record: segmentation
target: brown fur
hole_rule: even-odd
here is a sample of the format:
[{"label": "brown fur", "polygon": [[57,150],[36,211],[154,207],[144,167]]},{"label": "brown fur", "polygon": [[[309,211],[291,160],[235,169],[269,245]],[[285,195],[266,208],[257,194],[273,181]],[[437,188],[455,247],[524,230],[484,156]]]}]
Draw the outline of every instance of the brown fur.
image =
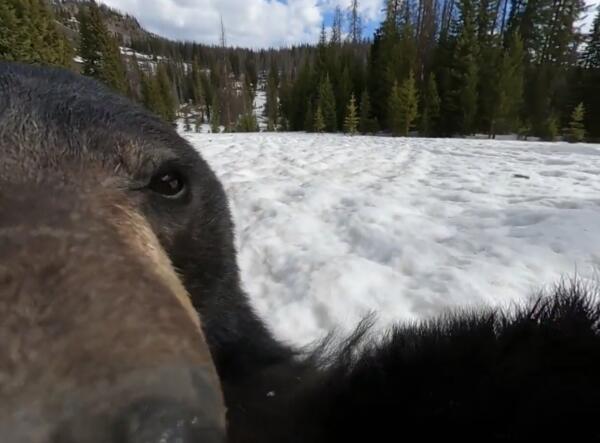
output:
[{"label": "brown fur", "polygon": [[[135,405],[166,401],[201,417],[202,425],[223,434],[224,410],[218,378],[196,313],[188,295],[146,217],[140,209],[140,196],[130,191],[135,184],[131,177],[143,181],[169,153],[162,145],[150,150],[146,143],[120,133],[95,135],[93,126],[81,137],[82,145],[72,151],[60,142],[59,128],[41,127],[32,113],[11,125],[10,117],[4,119],[5,126],[0,138],[0,316],[0,439],[6,443],[89,442],[115,441],[115,432],[128,433],[132,423],[119,424]],[[96,149],[99,143],[106,143],[111,149]]]}]

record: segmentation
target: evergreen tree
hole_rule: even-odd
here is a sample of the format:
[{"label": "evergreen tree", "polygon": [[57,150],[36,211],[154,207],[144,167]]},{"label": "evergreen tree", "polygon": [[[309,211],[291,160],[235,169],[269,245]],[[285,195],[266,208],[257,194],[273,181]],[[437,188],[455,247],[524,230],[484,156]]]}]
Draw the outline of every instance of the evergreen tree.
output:
[{"label": "evergreen tree", "polygon": [[220,118],[221,118],[220,111],[221,113],[218,98],[216,94],[213,98],[211,116],[210,120],[211,130],[212,133],[221,133],[220,126],[221,123]]},{"label": "evergreen tree", "polygon": [[353,135],[357,132],[359,120],[357,113],[357,109],[354,94],[352,94],[346,110],[346,115],[344,123],[344,131],[349,134]]},{"label": "evergreen tree", "polygon": [[518,33],[513,33],[510,40],[510,44],[501,61],[497,85],[495,86],[497,93],[493,110],[491,122],[491,126],[489,132],[493,136],[498,132],[504,133],[509,132],[515,132],[519,127],[519,120],[523,98],[524,56],[524,48],[520,37]]},{"label": "evergreen tree", "polygon": [[401,105],[400,109],[401,135],[407,135],[418,115],[418,94],[413,74],[411,70],[408,77],[403,82],[399,90],[400,101]]},{"label": "evergreen tree", "polygon": [[157,80],[155,76],[142,74],[141,81],[142,97],[144,106],[149,110],[162,117],[164,106],[160,92],[160,89]]},{"label": "evergreen tree", "polygon": [[196,58],[192,64],[191,77],[191,93],[194,104],[198,106],[203,106],[205,99],[205,94],[204,92],[202,75],[198,60]]},{"label": "evergreen tree", "polygon": [[569,126],[565,134],[566,140],[572,143],[575,143],[583,141],[585,137],[585,133],[584,122],[585,111],[583,103],[579,103],[574,109],[571,115]]},{"label": "evergreen tree", "polygon": [[318,104],[315,112],[314,119],[313,128],[315,132],[321,133],[325,130],[326,126],[321,106],[322,105]]},{"label": "evergreen tree", "polygon": [[379,128],[377,121],[372,115],[372,110],[369,95],[367,89],[365,89],[362,94],[361,99],[360,108],[359,131],[363,134],[371,133],[372,134],[378,132]]},{"label": "evergreen tree", "polygon": [[325,125],[325,130],[329,132],[335,132],[337,129],[337,120],[335,99],[330,80],[328,74],[321,82],[319,89],[319,99],[318,103],[322,113]]},{"label": "evergreen tree", "polygon": [[240,116],[236,129],[237,132],[258,132],[259,129],[256,117],[253,112],[246,112]]},{"label": "evergreen tree", "polygon": [[18,38],[19,21],[17,20],[16,13],[9,1],[0,3],[0,60],[23,60],[22,48]]},{"label": "evergreen tree", "polygon": [[[315,116],[313,112],[313,106],[312,102],[309,98],[306,107],[306,113],[304,121],[304,130],[307,132],[312,132],[316,130],[314,124],[315,126]],[[320,117],[322,121],[322,111]],[[320,106],[318,106],[319,108],[320,110]]]},{"label": "evergreen tree", "polygon": [[386,5],[386,15],[384,20],[380,27],[376,31],[371,49],[369,63],[369,94],[374,115],[377,119],[383,128],[390,120],[388,114],[391,91],[394,84],[398,79],[398,74],[399,70],[397,52],[399,42],[398,21],[398,4],[393,0],[387,0]]},{"label": "evergreen tree", "polygon": [[266,93],[265,116],[267,117],[268,125],[267,131],[275,131],[277,123],[279,119],[279,103],[278,99],[279,79],[279,73],[277,67],[273,59],[268,75],[266,89]]},{"label": "evergreen tree", "polygon": [[461,14],[461,30],[456,44],[455,55],[455,59],[456,63],[453,71],[456,89],[454,91],[455,107],[459,114],[459,118],[457,127],[457,131],[462,134],[473,133],[478,100],[477,91],[478,70],[476,62],[478,53],[478,49],[475,31],[473,12],[473,0],[461,0],[459,6]]},{"label": "evergreen tree", "polygon": [[73,50],[67,39],[57,28],[53,14],[45,0],[3,0],[0,4],[0,60],[19,61],[29,63],[38,63],[68,67],[72,66]]},{"label": "evergreen tree", "polygon": [[438,92],[435,74],[431,73],[428,78],[423,98],[423,103],[422,107],[420,131],[425,135],[432,136],[436,134],[438,121],[440,113],[440,98]]},{"label": "evergreen tree", "polygon": [[585,68],[590,69],[600,69],[600,5],[599,5],[595,16],[591,30],[587,38],[587,42],[583,56],[583,63]]},{"label": "evergreen tree", "polygon": [[403,104],[399,86],[396,80],[393,86],[388,101],[388,124],[393,136],[405,135],[404,130],[404,124],[402,112]]},{"label": "evergreen tree", "polygon": [[559,131],[558,130],[558,125],[557,118],[555,115],[551,115],[545,119],[542,125],[540,133],[541,138],[546,141],[554,141],[558,135]]},{"label": "evergreen tree", "polygon": [[343,126],[345,117],[346,109],[349,101],[352,94],[353,88],[352,82],[348,66],[343,69],[341,78],[337,84],[337,98],[335,108],[336,106],[337,113],[336,120],[339,125],[336,129],[340,129],[343,130]]},{"label": "evergreen tree", "polygon": [[176,105],[173,92],[173,86],[165,64],[161,63],[158,65],[156,77],[158,84],[158,88],[162,104],[162,109],[160,114],[166,121],[173,122],[176,118]]},{"label": "evergreen tree", "polygon": [[584,53],[583,62],[584,71],[582,73],[582,91],[578,98],[583,101],[585,108],[585,124],[587,134],[590,139],[596,141],[600,141],[600,6],[599,4],[593,23],[593,25],[587,38],[587,45]]},{"label": "evergreen tree", "polygon": [[117,41],[111,36],[102,19],[100,9],[94,0],[93,0],[85,7],[81,7],[79,19],[80,23],[80,55],[84,62],[82,72],[85,75],[96,78],[119,92],[123,93],[127,93],[127,84],[124,66]]},{"label": "evergreen tree", "polygon": [[390,119],[389,124],[393,136],[406,136],[417,116],[418,96],[413,74],[410,72],[408,78],[403,81],[401,85],[396,82],[392,90],[388,104],[389,108],[388,113]]}]

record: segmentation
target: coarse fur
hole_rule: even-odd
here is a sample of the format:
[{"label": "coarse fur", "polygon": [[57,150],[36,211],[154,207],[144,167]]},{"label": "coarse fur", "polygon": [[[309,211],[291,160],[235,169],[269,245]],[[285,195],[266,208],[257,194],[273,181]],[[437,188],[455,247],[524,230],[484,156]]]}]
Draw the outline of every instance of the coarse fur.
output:
[{"label": "coarse fur", "polygon": [[[535,297],[529,304],[505,313],[496,311],[460,312],[426,322],[397,326],[379,340],[370,339],[368,320],[359,327],[354,335],[341,344],[326,343],[309,353],[289,348],[275,339],[252,309],[240,283],[233,238],[233,227],[223,187],[204,160],[167,124],[95,82],[64,71],[13,64],[0,64],[0,183],[27,189],[51,182],[95,198],[98,189],[120,192],[151,230],[177,272],[199,316],[222,387],[227,409],[228,439],[232,442],[337,442],[429,439],[488,442],[527,441],[591,441],[600,439],[600,428],[596,423],[600,408],[600,307],[595,291],[576,282],[556,286],[550,295]],[[189,189],[185,197],[176,201],[157,198],[143,186],[148,177],[165,168],[182,173]],[[62,194],[62,199],[79,201],[80,197]]]}]

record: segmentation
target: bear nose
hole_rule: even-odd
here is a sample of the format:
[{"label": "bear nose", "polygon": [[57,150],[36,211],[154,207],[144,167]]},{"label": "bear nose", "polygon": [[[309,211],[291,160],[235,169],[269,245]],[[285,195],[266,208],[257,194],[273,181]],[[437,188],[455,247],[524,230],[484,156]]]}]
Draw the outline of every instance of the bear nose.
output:
[{"label": "bear nose", "polygon": [[193,408],[171,400],[147,399],[138,402],[129,408],[118,420],[115,426],[115,442],[122,443],[222,443],[224,439],[223,430],[217,427],[212,419],[203,412],[201,408]]}]

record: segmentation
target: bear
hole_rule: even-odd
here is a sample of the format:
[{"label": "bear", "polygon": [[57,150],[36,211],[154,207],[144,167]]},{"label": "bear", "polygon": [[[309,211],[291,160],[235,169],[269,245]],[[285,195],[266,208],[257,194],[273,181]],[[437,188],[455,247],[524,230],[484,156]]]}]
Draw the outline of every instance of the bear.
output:
[{"label": "bear", "polygon": [[600,304],[593,288],[574,280],[557,285],[551,294],[534,296],[530,302],[505,311],[488,309],[450,312],[441,317],[411,324],[399,324],[378,338],[370,333],[371,321],[366,318],[349,338],[325,340],[313,349],[295,349],[277,340],[254,311],[241,285],[234,243],[234,227],[223,187],[207,162],[166,122],[95,81],[61,69],[0,62],[0,343],[5,351],[0,360],[0,428],[4,441],[37,443],[64,442],[331,442],[433,439],[497,442],[563,439],[597,440],[600,432],[595,420],[600,412]]}]

